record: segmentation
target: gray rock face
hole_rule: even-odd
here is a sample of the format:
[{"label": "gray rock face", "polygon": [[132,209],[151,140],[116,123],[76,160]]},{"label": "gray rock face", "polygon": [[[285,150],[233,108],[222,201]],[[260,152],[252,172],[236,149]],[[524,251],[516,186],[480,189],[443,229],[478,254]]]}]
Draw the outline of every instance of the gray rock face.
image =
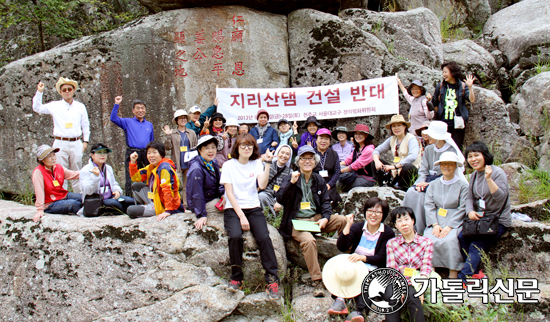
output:
[{"label": "gray rock face", "polygon": [[522,131],[529,135],[540,137],[550,132],[550,72],[544,72],[528,80],[521,88],[519,92],[514,98],[512,102],[519,112],[520,124]]},{"label": "gray rock face", "polygon": [[[438,28],[431,23],[433,16],[425,10],[415,10],[407,16],[402,13],[393,13],[409,22],[398,28],[397,19],[390,14],[382,14],[378,16],[374,13],[361,9],[347,9],[342,14],[343,18],[303,8],[292,13],[288,17],[289,40],[292,87],[316,86],[341,83],[394,75],[398,72],[405,85],[415,79],[420,79],[426,86],[428,91],[434,91],[433,85],[440,79],[440,71],[417,64],[414,59],[422,60],[425,54],[431,51],[437,55],[437,44],[433,47],[423,44],[428,42],[428,36],[433,37],[433,42],[440,43],[440,38],[433,31]],[[371,32],[377,23],[373,17],[380,17],[392,22],[387,24],[382,20],[380,26],[384,25],[388,34],[396,35],[397,39],[404,39],[413,33],[413,29],[425,36],[416,42],[422,49],[407,56],[406,52],[399,53],[405,57],[396,58],[392,55],[384,43]],[[368,124],[377,143],[387,136],[383,126],[389,121],[390,116],[373,116],[353,119],[342,119],[325,123],[329,129],[342,125],[351,130],[356,123]],[[421,17],[428,17],[428,23],[413,27],[408,19],[412,21],[422,20]],[[401,114],[408,114],[409,106],[403,101],[400,107]],[[412,41],[412,35],[408,41]]]},{"label": "gray rock face", "polygon": [[533,56],[537,56],[539,49],[548,48],[550,43],[548,32],[550,28],[550,3],[545,0],[524,0],[510,6],[497,12],[490,17],[483,28],[483,32],[486,37],[492,40],[493,44],[501,50],[507,58],[509,66],[513,66],[519,62],[520,58],[529,59]]},{"label": "gray rock face", "polygon": [[[115,150],[109,163],[122,174],[125,145],[124,132],[108,120],[116,95],[124,96],[120,112],[123,117],[131,117],[131,100],[138,98],[147,102],[148,111],[146,118],[155,125],[156,139],[160,138],[162,125],[170,123],[174,110],[197,105],[204,109],[213,104],[216,85],[223,87],[289,87],[289,72],[286,17],[235,6],[214,8],[196,8],[170,11],[147,17],[110,32],[82,38],[63,46],[13,62],[0,70],[0,96],[1,100],[0,115],[0,150],[3,154],[0,158],[0,185],[4,191],[15,192],[33,191],[29,179],[36,164],[35,150],[39,145],[53,142],[51,117],[33,112],[32,101],[38,81],[46,83],[44,102],[61,99],[53,87],[60,75],[77,80],[81,88],[74,98],[86,105],[91,123],[91,143],[103,142]],[[242,77],[234,73],[238,62],[242,62]],[[13,176],[23,180],[12,180]]]},{"label": "gray rock face", "polygon": [[[330,0],[316,1],[312,0],[300,1],[286,1],[278,0],[270,1],[262,0],[258,1],[242,0],[139,0],[142,4],[154,12],[159,12],[165,10],[170,10],[186,8],[220,6],[237,5],[278,14],[287,14],[295,10],[303,8],[310,8],[329,13],[337,14],[340,7],[340,1]],[[354,4],[350,3],[347,7]]]},{"label": "gray rock face", "polygon": [[[227,239],[224,232],[221,218],[209,217],[209,227],[203,232],[195,231],[193,214],[176,214],[158,223],[154,218],[131,220],[126,216],[91,218],[82,218],[74,216],[46,215],[40,223],[33,223],[34,208],[0,200],[0,239],[1,249],[0,264],[3,272],[0,276],[0,283],[4,285],[0,310],[2,316],[9,316],[11,321],[25,321],[31,315],[38,320],[89,321],[103,318],[107,321],[153,321],[168,320],[174,317],[185,317],[192,321],[217,321],[233,312],[244,297],[244,292],[231,293],[224,289],[230,268],[228,258]],[[259,256],[251,256],[258,250],[250,242],[251,235],[248,231],[245,235],[245,250],[248,254],[243,265],[245,280],[252,288],[260,285],[258,291],[263,293],[263,271],[261,267]],[[276,249],[281,276],[286,270],[286,255],[282,239],[271,226],[270,235]],[[206,249],[215,250],[220,257],[202,265],[196,265],[201,254],[208,253]]]},{"label": "gray rock face", "polygon": [[466,128],[465,146],[470,145],[473,141],[480,140],[486,143],[495,156],[504,162],[510,162],[519,161],[527,164],[535,162],[536,156],[536,152],[533,148],[532,143],[525,138],[518,135],[509,117],[506,105],[498,95],[492,91],[474,86],[475,95],[476,99],[469,109],[469,119]]},{"label": "gray rock face", "polygon": [[461,66],[465,75],[472,74],[482,82],[486,87],[496,82],[497,68],[494,57],[487,50],[470,40],[467,39],[454,42],[450,42],[443,44],[444,56],[444,61],[455,61]]},{"label": "gray rock face", "polygon": [[512,206],[512,211],[521,213],[528,214],[532,218],[539,221],[544,220],[550,216],[550,199],[544,199],[546,200],[541,200],[515,206]]},{"label": "gray rock face", "polygon": [[398,10],[409,10],[422,7],[430,9],[441,20],[446,20],[452,26],[458,26],[466,24],[471,25],[479,24],[483,25],[487,20],[491,14],[491,7],[488,0],[469,0],[463,1],[445,0],[441,1],[435,0],[399,0],[395,2],[398,6]]},{"label": "gray rock face", "polygon": [[537,278],[540,284],[550,282],[549,274],[550,268],[547,263],[550,262],[550,226],[540,223],[526,223],[516,220],[514,220],[508,232],[503,235],[495,247],[491,249],[490,254],[491,262],[497,266],[496,263],[502,268],[507,268],[510,272],[514,272],[523,277]]},{"label": "gray rock face", "polygon": [[326,313],[334,301],[331,297],[327,297],[319,298],[314,297],[310,294],[307,295],[303,295],[293,299],[292,305],[295,310],[298,317],[297,321],[302,322],[310,322],[323,321],[330,316]]},{"label": "gray rock face", "polygon": [[[521,183],[525,184],[526,177],[528,174],[528,167],[518,162],[512,162],[499,165],[499,167],[503,169],[507,176],[509,188],[510,200],[512,205],[516,205],[520,204],[519,193],[519,188]],[[538,180],[535,184],[539,184]]]},{"label": "gray rock face", "polygon": [[438,18],[433,12],[425,8],[420,8],[404,12],[377,12],[366,10],[344,10],[340,15],[343,20],[351,20],[355,25],[363,30],[373,34],[383,42],[394,57],[402,57],[424,66],[438,68],[443,61],[443,53]]}]

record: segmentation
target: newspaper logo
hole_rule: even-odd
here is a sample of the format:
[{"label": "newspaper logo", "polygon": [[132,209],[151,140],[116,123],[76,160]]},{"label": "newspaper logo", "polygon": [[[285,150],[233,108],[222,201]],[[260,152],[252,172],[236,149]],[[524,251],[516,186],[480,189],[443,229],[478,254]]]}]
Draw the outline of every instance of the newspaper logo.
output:
[{"label": "newspaper logo", "polygon": [[408,296],[408,284],[405,276],[395,269],[391,268],[378,268],[368,274],[363,281],[362,286],[362,296],[369,309],[375,313],[384,315],[394,313],[400,310],[404,305]]}]

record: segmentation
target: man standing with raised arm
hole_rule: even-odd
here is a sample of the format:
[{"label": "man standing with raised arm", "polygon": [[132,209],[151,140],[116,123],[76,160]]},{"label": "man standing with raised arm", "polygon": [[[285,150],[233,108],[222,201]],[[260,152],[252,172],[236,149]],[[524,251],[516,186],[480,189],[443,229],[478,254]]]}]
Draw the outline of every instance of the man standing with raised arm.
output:
[{"label": "man standing with raised arm", "polygon": [[110,120],[119,127],[123,129],[125,134],[127,148],[125,156],[125,195],[130,196],[132,192],[131,187],[132,182],[129,171],[130,155],[134,152],[138,153],[137,165],[138,169],[143,168],[149,164],[147,158],[146,147],[149,142],[154,141],[154,132],[152,123],[146,120],[145,121],[146,107],[146,103],[141,100],[134,100],[132,103],[132,112],[134,116],[133,118],[119,118],[118,113],[119,107],[122,101],[122,96],[117,96],[115,99],[115,104],[110,116]]},{"label": "man standing with raised arm", "polygon": [[[54,101],[44,104],[42,102],[44,87],[44,83],[38,82],[37,91],[33,99],[33,110],[40,114],[49,114],[52,116],[54,125],[53,130],[54,142],[52,147],[61,149],[57,154],[58,160],[63,167],[74,171],[79,171],[82,167],[82,158],[83,152],[87,147],[90,135],[89,119],[85,105],[73,99],[75,93],[78,88],[78,82],[66,78],[60,77],[56,85],[57,92],[62,96],[62,100]],[[75,193],[80,193],[81,189],[78,180],[71,180],[71,184],[72,188]],[[62,187],[67,190],[67,180]]]}]

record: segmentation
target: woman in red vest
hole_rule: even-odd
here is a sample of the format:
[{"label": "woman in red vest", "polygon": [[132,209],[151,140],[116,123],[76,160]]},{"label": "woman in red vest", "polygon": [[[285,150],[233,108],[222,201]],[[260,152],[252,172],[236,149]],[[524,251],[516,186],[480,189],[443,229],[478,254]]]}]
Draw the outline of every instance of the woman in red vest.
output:
[{"label": "woman in red vest", "polygon": [[80,194],[69,192],[62,187],[65,180],[73,180],[79,178],[79,171],[72,171],[64,168],[60,164],[56,164],[56,154],[60,149],[51,147],[47,145],[41,145],[37,150],[37,160],[40,164],[33,170],[32,180],[35,191],[36,200],[35,204],[37,211],[33,219],[37,223],[45,213],[56,214],[76,214],[80,208],[82,198]]}]

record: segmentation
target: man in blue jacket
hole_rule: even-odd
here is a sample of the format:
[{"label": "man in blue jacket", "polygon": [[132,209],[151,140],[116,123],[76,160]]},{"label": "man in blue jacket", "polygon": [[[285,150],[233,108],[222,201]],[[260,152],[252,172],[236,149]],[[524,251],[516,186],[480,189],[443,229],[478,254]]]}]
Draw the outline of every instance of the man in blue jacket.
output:
[{"label": "man in blue jacket", "polygon": [[220,184],[220,172],[218,164],[215,158],[217,151],[223,150],[224,144],[223,140],[220,136],[203,135],[198,141],[196,149],[199,154],[190,161],[190,167],[187,174],[188,178],[186,188],[187,201],[190,211],[194,212],[198,220],[195,222],[195,228],[200,229],[206,224],[208,213],[217,212],[222,212],[215,206],[219,202],[225,191],[224,186]]},{"label": "man in blue jacket", "polygon": [[186,127],[194,131],[199,138],[201,130],[207,121],[207,128],[209,125],[211,116],[217,111],[218,99],[216,97],[214,104],[208,108],[205,112],[201,114],[201,109],[197,106],[192,106],[188,112],[189,117],[189,121],[186,125]]},{"label": "man in blue jacket", "polygon": [[132,112],[134,116],[133,118],[122,118],[118,116],[118,111],[122,100],[122,96],[117,96],[115,99],[115,103],[109,119],[119,127],[123,129],[125,134],[127,148],[125,158],[125,195],[130,196],[132,195],[131,185],[132,183],[131,177],[129,171],[130,155],[135,152],[138,154],[137,166],[139,170],[150,164],[147,159],[146,147],[149,142],[154,141],[154,132],[152,123],[146,120],[145,121],[146,107],[146,103],[141,100],[134,100],[132,103]]}]

